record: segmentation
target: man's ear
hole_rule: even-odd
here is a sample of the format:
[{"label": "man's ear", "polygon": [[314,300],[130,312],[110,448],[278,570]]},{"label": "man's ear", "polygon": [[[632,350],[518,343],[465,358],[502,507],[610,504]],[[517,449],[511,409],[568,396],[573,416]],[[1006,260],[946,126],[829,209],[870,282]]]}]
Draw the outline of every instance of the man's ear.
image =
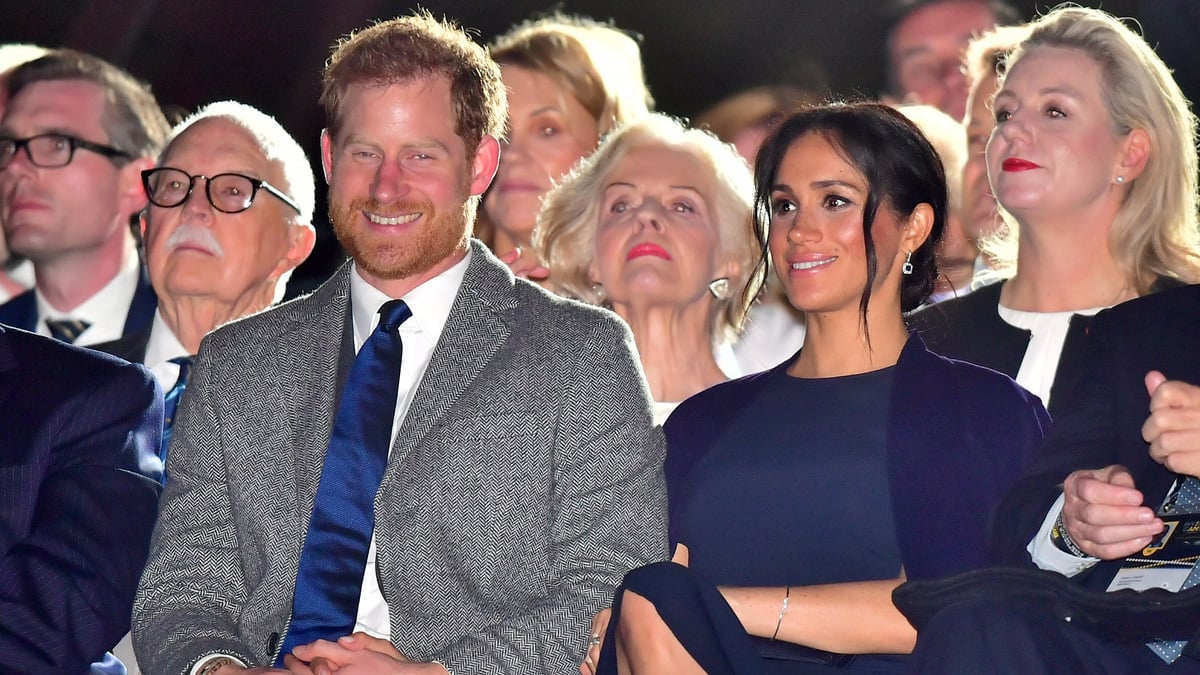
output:
[{"label": "man's ear", "polygon": [[486,134],[481,139],[472,162],[470,182],[470,195],[476,196],[484,193],[494,177],[497,170],[500,156],[500,144],[496,138]]},{"label": "man's ear", "polygon": [[147,207],[148,201],[141,175],[142,171],[155,168],[155,161],[147,157],[139,157],[131,160],[120,169],[120,177],[118,187],[121,213],[126,214],[130,218]]},{"label": "man's ear", "polygon": [[332,142],[327,127],[321,131],[320,137],[321,161],[324,176],[327,186],[331,178],[332,150]]},{"label": "man's ear", "polygon": [[280,260],[275,270],[274,278],[296,268],[308,258],[315,246],[315,228],[309,224],[287,224],[288,230],[289,243],[284,255]]}]

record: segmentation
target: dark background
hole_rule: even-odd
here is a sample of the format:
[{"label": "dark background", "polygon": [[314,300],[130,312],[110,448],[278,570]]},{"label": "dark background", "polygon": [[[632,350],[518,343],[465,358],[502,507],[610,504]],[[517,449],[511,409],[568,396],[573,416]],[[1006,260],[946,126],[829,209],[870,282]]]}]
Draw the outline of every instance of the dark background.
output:
[{"label": "dark background", "polygon": [[[323,120],[317,104],[319,72],[336,38],[371,21],[411,12],[413,3],[379,0],[0,0],[0,42],[30,42],[49,47],[65,46],[87,51],[112,61],[150,83],[163,107],[183,114],[210,100],[232,99],[251,104],[277,117],[307,149],[319,173],[317,139]],[[647,81],[661,111],[689,117],[722,97],[749,85],[787,83],[824,87],[834,98],[875,97],[883,87],[883,35],[878,16],[882,0],[572,0],[555,4],[541,0],[429,0],[420,6],[455,19],[487,43],[515,22],[553,8],[613,21],[620,27],[641,35]],[[1149,41],[1172,68],[1190,99],[1200,93],[1200,54],[1200,0],[1109,0],[1079,3],[1139,19]],[[323,194],[318,190],[318,249],[292,280],[296,289],[310,288],[324,278],[342,259],[324,215]],[[1052,3],[1017,0],[1011,2],[1028,18]]]}]

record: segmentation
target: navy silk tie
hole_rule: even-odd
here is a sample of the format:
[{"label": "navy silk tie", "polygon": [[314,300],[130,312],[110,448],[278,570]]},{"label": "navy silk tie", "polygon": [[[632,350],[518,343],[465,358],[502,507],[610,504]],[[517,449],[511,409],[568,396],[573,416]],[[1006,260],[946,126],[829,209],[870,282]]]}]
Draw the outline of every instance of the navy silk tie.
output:
[{"label": "navy silk tie", "polygon": [[187,386],[190,370],[194,362],[194,356],[184,356],[170,359],[169,361],[179,366],[179,372],[176,382],[164,397],[164,427],[161,444],[158,455],[164,466],[162,477],[164,485],[166,481],[165,468],[169,444],[173,433],[173,427],[180,400]]},{"label": "navy silk tie", "polygon": [[374,526],[373,502],[386,468],[397,395],[403,348],[397,328],[412,315],[404,301],[392,300],[381,306],[379,324],[357,353],[337,412],[314,503],[312,517],[300,557],[291,622],[275,666],[282,666],[282,658],[296,646],[308,644],[318,639],[334,640],[352,632],[355,625],[362,581]]}]

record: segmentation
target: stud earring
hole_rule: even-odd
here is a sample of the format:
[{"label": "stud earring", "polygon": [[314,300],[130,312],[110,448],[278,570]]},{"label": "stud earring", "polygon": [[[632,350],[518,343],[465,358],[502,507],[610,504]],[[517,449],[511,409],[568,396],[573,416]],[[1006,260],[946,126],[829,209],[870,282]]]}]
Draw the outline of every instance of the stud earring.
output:
[{"label": "stud earring", "polygon": [[1124,184],[1125,180],[1124,176],[1117,176],[1115,180],[1116,180],[1116,183],[1120,184]]},{"label": "stud earring", "polygon": [[727,299],[729,295],[729,279],[725,277],[712,280],[708,285],[708,290],[716,300],[721,301]]},{"label": "stud earring", "polygon": [[914,272],[914,268],[911,262],[912,252],[908,251],[906,254],[906,258],[902,266],[902,273],[905,275],[910,275]]},{"label": "stud earring", "polygon": [[606,296],[605,290],[602,284],[598,282],[596,282],[591,285],[591,290],[595,297],[597,302],[602,302],[605,300]]}]

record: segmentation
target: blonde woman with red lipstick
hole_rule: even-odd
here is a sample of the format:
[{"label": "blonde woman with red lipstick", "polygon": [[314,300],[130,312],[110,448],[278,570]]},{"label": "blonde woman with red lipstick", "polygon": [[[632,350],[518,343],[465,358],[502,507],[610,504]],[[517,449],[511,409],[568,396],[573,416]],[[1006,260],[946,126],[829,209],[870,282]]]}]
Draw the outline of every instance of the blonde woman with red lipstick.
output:
[{"label": "blonde woman with red lipstick", "polygon": [[534,236],[534,247],[550,271],[553,288],[566,295],[611,308],[630,325],[661,421],[678,402],[737,373],[727,344],[735,339],[752,296],[743,292],[758,257],[751,219],[752,180],[749,169],[733,148],[704,131],[688,129],[670,117],[654,114],[616,129],[593,154],[546,196]]},{"label": "blonde woman with red lipstick", "polygon": [[543,282],[547,271],[539,266],[530,246],[530,238],[544,194],[581,159],[593,151],[602,137],[619,124],[645,115],[653,102],[644,83],[639,46],[633,38],[616,28],[581,17],[557,14],[520,24],[498,38],[491,48],[492,57],[501,65],[502,78],[508,93],[509,111],[499,170],[483,201],[483,221],[492,231],[479,233],[499,257],[511,266],[516,275]]},{"label": "blonde woman with red lipstick", "polygon": [[1077,378],[1082,343],[1093,315],[1104,308],[1169,286],[1200,281],[1200,247],[1197,240],[1197,187],[1196,120],[1168,69],[1144,40],[1120,21],[1099,10],[1069,7],[1055,10],[1029,25],[1029,35],[1010,56],[992,105],[997,125],[985,150],[988,175],[1007,227],[997,239],[983,241],[984,252],[1009,277],[962,298],[922,310],[910,318],[933,351],[1005,372],[1042,399],[1054,416],[1061,393]]}]

